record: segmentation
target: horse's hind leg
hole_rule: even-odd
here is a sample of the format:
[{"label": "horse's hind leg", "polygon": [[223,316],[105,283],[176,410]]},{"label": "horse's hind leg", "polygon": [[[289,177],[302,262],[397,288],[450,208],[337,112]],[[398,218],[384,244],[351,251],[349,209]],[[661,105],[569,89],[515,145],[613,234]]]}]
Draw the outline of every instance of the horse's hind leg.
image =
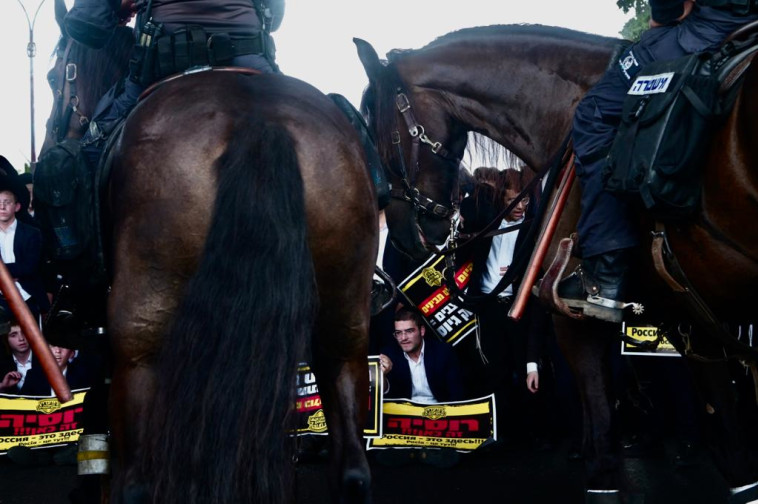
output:
[{"label": "horse's hind leg", "polygon": [[[368,370],[365,350],[360,356],[344,359],[330,356],[323,352],[314,352],[314,369],[317,374],[319,390],[324,406],[330,441],[330,484],[333,493],[339,493],[339,502],[348,503],[365,503],[369,501],[370,487],[370,472],[365,455],[362,439],[362,430],[366,420],[360,406],[368,404]],[[359,335],[354,333],[351,338]]]},{"label": "horse's hind leg", "polygon": [[[109,398],[112,435],[116,455],[111,486],[111,504],[139,504],[150,501],[141,468],[141,455],[146,443],[147,422],[155,393],[155,360],[161,346],[162,336],[168,322],[167,315],[173,311],[177,296],[178,282],[166,282],[167,277],[148,273],[133,266],[138,261],[130,261],[127,255],[117,254],[120,267],[116,269],[112,291],[109,301],[109,331],[114,359],[113,379]],[[163,285],[159,280],[166,281]]]},{"label": "horse's hind leg", "polygon": [[147,417],[149,405],[145,400],[149,390],[153,388],[153,373],[148,367],[121,365],[115,368],[110,398],[111,406],[112,429],[111,436],[114,441],[113,447],[116,457],[111,484],[111,504],[138,504],[148,501],[145,491],[146,487],[141,484],[142,477],[139,473],[139,457],[138,448],[144,441],[144,427],[138,419]]},{"label": "horse's hind leg", "polygon": [[608,491],[618,491],[620,486],[620,462],[619,445],[614,424],[614,416],[611,399],[613,393],[608,360],[608,345],[616,339],[605,333],[609,330],[607,324],[592,322],[581,324],[564,317],[556,317],[554,320],[556,333],[561,350],[569,363],[575,376],[583,411],[583,446],[582,450],[585,463],[587,498],[587,502],[610,502],[621,497],[616,493],[609,494]]},{"label": "horse's hind leg", "polygon": [[[329,290],[320,289],[320,313],[313,342],[313,368],[317,378],[326,418],[330,441],[330,483],[333,493],[338,491],[340,503],[368,503],[370,492],[370,471],[366,458],[362,436],[368,399],[369,375],[367,361],[370,282],[372,267],[367,267],[364,274],[345,280],[345,284]],[[331,281],[331,286],[339,282]]]}]

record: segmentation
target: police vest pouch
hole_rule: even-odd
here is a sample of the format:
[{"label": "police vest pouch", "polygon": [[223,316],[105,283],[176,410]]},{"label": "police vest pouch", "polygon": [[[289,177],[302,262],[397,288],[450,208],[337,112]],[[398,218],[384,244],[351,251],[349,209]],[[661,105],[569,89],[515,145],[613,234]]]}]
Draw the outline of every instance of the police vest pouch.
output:
[{"label": "police vest pouch", "polygon": [[671,61],[656,62],[643,68],[631,86],[624,102],[621,123],[609,153],[603,175],[606,190],[619,195],[639,197],[645,207],[658,218],[681,218],[692,214],[698,207],[701,189],[701,174],[709,137],[720,114],[719,80],[710,73],[709,55],[702,52]]},{"label": "police vest pouch", "polygon": [[81,151],[78,139],[66,139],[45,152],[40,158],[35,169],[33,189],[35,216],[40,225],[48,255],[57,260],[69,260],[80,256],[90,244],[94,233],[94,198],[93,175],[85,156]]},{"label": "police vest pouch", "polygon": [[155,81],[187,70],[194,67],[231,65],[234,57],[252,54],[268,55],[274,51],[272,38],[263,32],[248,32],[242,33],[210,32],[199,26],[186,26],[176,30],[171,34],[156,35],[153,45],[144,49],[144,54],[135,54],[135,65],[144,68],[140,82],[144,85],[148,85]]}]

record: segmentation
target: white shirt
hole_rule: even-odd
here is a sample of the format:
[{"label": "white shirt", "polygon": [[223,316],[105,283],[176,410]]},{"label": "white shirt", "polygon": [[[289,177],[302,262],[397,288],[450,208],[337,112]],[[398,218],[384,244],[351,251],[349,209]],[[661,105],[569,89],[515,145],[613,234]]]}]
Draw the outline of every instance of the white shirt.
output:
[{"label": "white shirt", "polygon": [[[491,246],[486,264],[486,270],[483,275],[481,288],[483,293],[487,294],[492,292],[507,271],[512,262],[519,230],[503,233],[493,237]],[[519,220],[510,222],[503,219],[500,224],[499,229],[503,229],[523,223],[523,218]],[[512,285],[508,285],[500,295],[505,296],[513,295],[513,289]]]},{"label": "white shirt", "polygon": [[[2,256],[3,262],[7,264],[16,262],[15,254],[13,249],[15,234],[18,225],[18,221],[14,219],[13,223],[4,230],[0,229],[0,253]],[[24,301],[28,300],[32,296],[22,288],[19,282],[14,282],[19,291]]]},{"label": "white shirt", "polygon": [[32,360],[33,354],[31,351],[25,364],[19,362],[15,355],[13,355],[13,359],[16,365],[17,371],[21,374],[21,378],[16,386],[20,389],[23,386],[27,372],[31,369],[32,365]]},{"label": "white shirt", "polygon": [[[482,292],[487,293],[492,292],[506,272],[512,262],[519,230],[501,234],[494,237],[487,260],[487,269],[484,273],[482,280]],[[508,223],[504,218],[501,222],[499,229],[503,229],[523,223],[523,218],[519,220]],[[526,366],[528,373],[538,371],[538,366],[536,362],[528,362]],[[511,283],[505,288],[501,294],[503,296],[509,296],[513,295],[513,287]]]},{"label": "white shirt", "polygon": [[425,343],[422,339],[422,346],[418,361],[414,361],[405,353],[403,354],[409,365],[412,383],[412,394],[411,401],[427,404],[434,404],[438,402],[433,395],[428,383],[424,365],[424,355]]}]

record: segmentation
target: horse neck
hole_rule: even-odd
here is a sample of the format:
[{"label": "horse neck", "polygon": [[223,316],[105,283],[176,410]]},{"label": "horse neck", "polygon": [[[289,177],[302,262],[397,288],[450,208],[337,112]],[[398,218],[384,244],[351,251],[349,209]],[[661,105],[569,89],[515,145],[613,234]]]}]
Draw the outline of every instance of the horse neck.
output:
[{"label": "horse neck", "polygon": [[475,46],[465,40],[454,41],[409,54],[396,62],[398,69],[407,85],[413,89],[414,101],[425,103],[433,102],[445,110],[451,123],[459,123],[461,129],[481,133],[511,151],[531,166],[543,166],[555,153],[570,130],[574,108],[582,96],[603,73],[617,40],[583,34],[575,39],[568,30],[564,37],[546,36],[538,31],[510,33],[505,29],[502,36],[483,39]]}]

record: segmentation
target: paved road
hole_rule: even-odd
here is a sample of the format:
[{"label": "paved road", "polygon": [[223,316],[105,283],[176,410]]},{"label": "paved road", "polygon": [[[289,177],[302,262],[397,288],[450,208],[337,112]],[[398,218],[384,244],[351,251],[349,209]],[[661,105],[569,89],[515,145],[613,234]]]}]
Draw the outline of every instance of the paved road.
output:
[{"label": "paved road", "polygon": [[[397,467],[384,467],[371,457],[374,504],[472,504],[480,502],[495,502],[509,504],[579,504],[583,502],[581,463],[567,458],[566,444],[550,451],[518,450],[498,453],[465,455],[457,466],[449,469],[441,469],[418,463]],[[624,463],[628,487],[636,493],[645,495],[644,504],[718,504],[726,501],[727,487],[707,458],[702,456],[699,463],[691,467],[675,468],[665,456],[658,459],[626,459]],[[51,466],[28,468],[16,466],[0,456],[0,504],[69,504],[67,494],[74,487],[76,479],[74,466]],[[327,504],[326,464],[320,461],[299,464],[297,483],[297,502],[301,504]]]}]

